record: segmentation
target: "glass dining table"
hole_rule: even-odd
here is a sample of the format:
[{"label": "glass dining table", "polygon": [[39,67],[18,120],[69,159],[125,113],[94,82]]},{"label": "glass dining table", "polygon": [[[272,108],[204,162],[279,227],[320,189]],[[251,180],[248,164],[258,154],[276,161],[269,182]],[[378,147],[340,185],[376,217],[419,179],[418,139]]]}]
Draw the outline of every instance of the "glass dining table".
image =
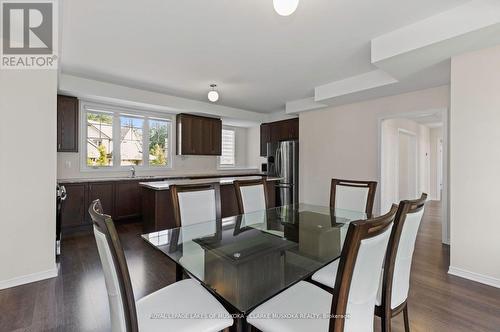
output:
[{"label": "glass dining table", "polygon": [[163,253],[176,263],[178,280],[182,279],[183,271],[196,279],[224,304],[228,311],[236,316],[243,317],[256,307],[297,282],[308,278],[318,270],[339,258],[350,221],[367,219],[365,213],[304,204],[296,204],[269,209],[221,219],[141,235],[145,241]]}]

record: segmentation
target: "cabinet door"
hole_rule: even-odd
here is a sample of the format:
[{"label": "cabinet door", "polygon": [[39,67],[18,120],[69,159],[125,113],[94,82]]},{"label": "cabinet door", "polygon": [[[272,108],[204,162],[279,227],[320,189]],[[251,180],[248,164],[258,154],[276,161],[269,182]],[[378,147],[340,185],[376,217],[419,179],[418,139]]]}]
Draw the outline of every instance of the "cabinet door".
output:
[{"label": "cabinet door", "polygon": [[85,225],[86,213],[86,207],[87,209],[85,196],[86,192],[86,184],[64,184],[67,194],[67,198],[62,202],[61,211],[61,227],[64,228]]},{"label": "cabinet door", "polygon": [[139,181],[121,181],[116,183],[115,192],[115,219],[137,218],[141,215],[142,206],[141,195],[141,191],[139,185]]},{"label": "cabinet door", "polygon": [[78,100],[77,98],[58,95],[57,100],[57,152],[78,152]]},{"label": "cabinet door", "polygon": [[265,157],[267,156],[267,143],[271,142],[270,131],[270,125],[268,124],[261,124],[260,129],[260,156]]},{"label": "cabinet door", "polygon": [[222,121],[218,119],[213,119],[215,120],[211,120],[210,127],[210,150],[209,150],[211,155],[216,155],[220,156],[222,153]]},{"label": "cabinet door", "polygon": [[[88,188],[88,196],[87,209],[89,205],[90,207],[91,202],[96,199],[100,199],[104,214],[110,215],[114,218],[115,215],[114,210],[114,182],[96,182],[94,183],[89,183]],[[88,220],[90,223],[90,216],[87,212]]]},{"label": "cabinet door", "polygon": [[297,118],[289,120],[288,119],[287,128],[288,126],[287,131],[288,139],[293,140],[298,140],[299,138],[299,119]]},{"label": "cabinet door", "polygon": [[281,122],[275,122],[270,124],[270,130],[271,142],[277,142],[281,141],[286,140],[288,139],[286,123],[283,121],[279,121]]}]

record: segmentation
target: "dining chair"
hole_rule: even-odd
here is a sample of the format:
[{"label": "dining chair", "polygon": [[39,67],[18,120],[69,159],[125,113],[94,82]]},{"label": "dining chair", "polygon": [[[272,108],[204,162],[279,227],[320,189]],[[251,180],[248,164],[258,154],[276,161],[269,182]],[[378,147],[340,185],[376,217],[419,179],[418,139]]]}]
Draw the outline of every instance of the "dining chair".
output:
[{"label": "dining chair", "polygon": [[173,206],[174,219],[177,227],[185,226],[203,222],[221,219],[221,210],[220,187],[220,183],[211,183],[209,184],[170,185],[169,189],[170,189]]},{"label": "dining chair", "polygon": [[[104,274],[111,316],[111,331],[116,332],[183,331],[221,331],[233,324],[233,319],[220,303],[200,284],[190,279],[180,281],[160,289],[140,299],[135,301],[130,277],[123,249],[111,217],[103,213],[101,204],[99,200],[94,200],[88,209],[92,219],[95,238]],[[199,313],[201,318],[205,316],[217,317],[217,319],[197,319],[200,317],[182,319],[192,313]]]},{"label": "dining chair", "polygon": [[392,225],[397,209],[395,204],[388,213],[380,217],[362,221],[357,221],[350,223],[339,261],[339,267],[336,275],[331,277],[334,284],[333,295],[327,291],[306,281],[302,281],[292,286],[258,307],[248,315],[247,322],[256,328],[264,332],[287,331],[373,332],[374,318],[373,311],[375,306],[376,296],[380,278],[373,278],[381,275],[382,265],[390,236]]},{"label": "dining chair", "polygon": [[260,180],[238,180],[233,183],[235,188],[237,201],[238,204],[239,214],[249,213],[257,211],[268,210],[268,204],[266,184],[265,178]]},{"label": "dining chair", "polygon": [[410,332],[407,300],[409,291],[412,260],[417,234],[423,215],[427,194],[423,193],[419,199],[402,201],[397,212],[390,240],[385,259],[383,272],[379,288],[375,310],[375,314],[381,318],[382,331],[391,332],[391,318],[403,312],[405,331]]},{"label": "dining chair", "polygon": [[332,179],[331,183],[330,202],[330,207],[333,208],[341,209],[364,212],[366,213],[368,217],[371,217],[373,208],[375,195],[377,186],[377,182],[373,181],[364,181],[350,180]]},{"label": "dining chair", "polygon": [[[192,225],[210,221],[221,221],[221,210],[220,187],[220,183],[212,183],[208,184],[173,185],[169,187],[171,194],[174,218],[177,227]],[[183,251],[184,255],[179,260],[185,269],[187,275],[194,279],[203,280],[205,273],[205,252],[199,245],[189,240],[188,235],[193,228],[181,230],[183,237]],[[213,228],[212,230],[215,234],[216,228],[216,222],[211,225],[206,225]]]}]

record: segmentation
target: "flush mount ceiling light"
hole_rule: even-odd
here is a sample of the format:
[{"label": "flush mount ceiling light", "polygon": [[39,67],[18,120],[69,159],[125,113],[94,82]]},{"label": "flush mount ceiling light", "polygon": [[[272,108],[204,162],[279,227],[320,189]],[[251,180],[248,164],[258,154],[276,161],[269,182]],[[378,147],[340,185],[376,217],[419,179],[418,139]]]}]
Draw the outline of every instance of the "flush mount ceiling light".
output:
[{"label": "flush mount ceiling light", "polygon": [[217,102],[219,98],[219,94],[217,90],[216,92],[217,85],[215,84],[210,84],[210,86],[211,90],[208,93],[208,100],[211,102]]},{"label": "flush mount ceiling light", "polygon": [[288,16],[294,13],[298,6],[299,0],[273,0],[273,2],[274,8],[277,13],[282,16]]}]

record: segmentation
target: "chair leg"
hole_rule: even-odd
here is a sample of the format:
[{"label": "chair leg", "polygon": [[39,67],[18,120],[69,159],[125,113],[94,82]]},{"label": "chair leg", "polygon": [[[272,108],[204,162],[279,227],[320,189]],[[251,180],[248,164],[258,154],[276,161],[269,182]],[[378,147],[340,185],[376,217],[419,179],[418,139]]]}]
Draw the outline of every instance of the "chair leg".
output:
[{"label": "chair leg", "polygon": [[403,310],[404,322],[405,328],[405,332],[410,332],[409,318],[408,311],[408,305],[406,304]]},{"label": "chair leg", "polygon": [[387,315],[382,316],[384,317],[379,317],[381,318],[381,322],[382,332],[391,332],[391,317]]}]

